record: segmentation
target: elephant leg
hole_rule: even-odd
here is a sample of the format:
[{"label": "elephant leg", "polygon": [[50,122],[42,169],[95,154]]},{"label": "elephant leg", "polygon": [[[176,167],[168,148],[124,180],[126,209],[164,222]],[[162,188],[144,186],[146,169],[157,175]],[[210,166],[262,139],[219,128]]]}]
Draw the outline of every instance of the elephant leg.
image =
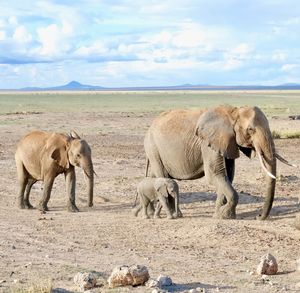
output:
[{"label": "elephant leg", "polygon": [[179,194],[177,194],[176,194],[174,199],[174,197],[169,195],[168,199],[169,201],[170,206],[172,210],[173,216],[175,218],[179,218],[183,217],[182,213],[179,207]]},{"label": "elephant leg", "polygon": [[139,212],[141,211],[142,207],[142,206],[140,203],[139,205],[134,207],[133,209],[133,213],[135,217],[137,217]]},{"label": "elephant leg", "polygon": [[17,202],[18,207],[22,209],[26,208],[25,207],[24,198],[24,194],[28,181],[28,175],[25,169],[21,160],[16,160],[17,172],[18,174],[19,190]]},{"label": "elephant leg", "polygon": [[229,159],[225,158],[225,164],[226,172],[228,179],[230,182],[231,183],[233,182],[235,171],[235,160],[233,159]]},{"label": "elephant leg", "polygon": [[156,206],[154,214],[154,218],[160,218],[160,214],[162,207],[161,203],[158,201],[156,205]]},{"label": "elephant leg", "polygon": [[50,198],[51,193],[53,184],[55,179],[49,176],[47,178],[47,175],[44,181],[44,187],[42,200],[40,201],[38,205],[38,209],[43,212],[47,211],[49,210],[47,206],[48,202]]},{"label": "elephant leg", "polygon": [[147,214],[150,216],[154,216],[155,209],[154,208],[154,203],[153,202],[149,202],[147,209]]},{"label": "elephant leg", "polygon": [[173,216],[168,203],[167,196],[166,198],[163,194],[159,194],[158,198],[159,198],[160,203],[165,210],[167,215],[168,220],[169,219],[173,219]]},{"label": "elephant leg", "polygon": [[221,177],[220,178],[216,178],[217,196],[215,215],[216,218],[227,219],[235,219],[236,217],[236,207],[238,203],[238,195],[227,178]]},{"label": "elephant leg", "polygon": [[148,199],[144,197],[143,201],[142,202],[142,216],[144,219],[148,219],[150,218],[147,212],[147,208],[149,204],[149,200]]},{"label": "elephant leg", "polygon": [[31,178],[27,180],[29,181],[28,182],[26,186],[25,192],[24,205],[26,209],[33,209],[33,207],[30,202],[29,199],[30,192],[32,187],[32,186],[38,181],[32,178]]},{"label": "elephant leg", "polygon": [[75,169],[74,167],[70,167],[65,173],[66,186],[66,190],[68,198],[67,205],[67,210],[71,212],[78,212],[79,210],[76,205],[75,202],[75,194],[76,178]]}]

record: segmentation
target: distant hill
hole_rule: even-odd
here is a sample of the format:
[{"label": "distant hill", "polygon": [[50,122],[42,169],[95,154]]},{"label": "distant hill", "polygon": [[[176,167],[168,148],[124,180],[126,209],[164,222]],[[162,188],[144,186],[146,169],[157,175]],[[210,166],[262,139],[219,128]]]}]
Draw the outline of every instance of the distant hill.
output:
[{"label": "distant hill", "polygon": [[62,91],[67,90],[65,91],[70,91],[75,90],[73,91],[88,90],[103,90],[104,88],[100,86],[95,86],[82,84],[76,81],[72,81],[67,84],[59,86],[53,87],[47,87],[43,88],[37,87],[28,87],[20,89],[20,90],[29,91],[36,91],[34,90],[41,91],[52,91],[50,90],[57,91]]},{"label": "distant hill", "polygon": [[18,89],[24,91],[102,91],[109,90],[120,91],[124,90],[129,91],[145,91],[147,90],[152,91],[161,90],[300,90],[300,84],[290,83],[279,85],[272,86],[258,85],[231,86],[226,86],[204,85],[198,85],[186,84],[174,86],[164,86],[142,87],[107,87],[88,85],[82,84],[76,81],[72,81],[67,84],[59,86],[53,87],[47,87],[43,88],[39,87],[29,87]]}]

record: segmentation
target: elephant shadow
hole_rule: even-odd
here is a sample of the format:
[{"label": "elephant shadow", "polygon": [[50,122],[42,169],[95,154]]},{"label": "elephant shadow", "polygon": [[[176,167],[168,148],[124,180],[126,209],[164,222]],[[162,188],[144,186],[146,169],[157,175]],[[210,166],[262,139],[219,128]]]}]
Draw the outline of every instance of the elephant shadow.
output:
[{"label": "elephant shadow", "polygon": [[205,192],[188,192],[184,193],[180,193],[179,197],[180,201],[180,203],[184,204],[188,204],[197,202],[214,201],[215,201],[217,196],[216,195],[215,193]]},{"label": "elephant shadow", "polygon": [[[270,216],[276,217],[271,219],[276,220],[282,218],[278,216],[281,216],[287,217],[289,218],[293,218],[296,213],[300,211],[300,206],[298,202],[297,204],[298,198],[296,197],[292,197],[288,198],[284,197],[275,197],[274,200],[274,204],[278,203],[283,202],[286,204],[273,205],[273,206],[270,213]],[[243,204],[260,203],[264,202],[264,197],[259,196],[251,195],[247,193],[240,193],[239,204]],[[258,217],[258,212],[256,208],[252,211],[241,213],[237,216],[239,219],[252,218],[256,218],[257,215]],[[288,202],[288,204],[285,203]]]},{"label": "elephant shadow", "polygon": [[194,283],[178,284],[172,284],[171,286],[163,287],[162,289],[166,290],[168,292],[186,292],[186,291],[194,289],[199,288],[206,290],[232,290],[236,288],[237,287],[231,286],[218,286],[209,284],[205,284],[198,282],[192,282]]}]

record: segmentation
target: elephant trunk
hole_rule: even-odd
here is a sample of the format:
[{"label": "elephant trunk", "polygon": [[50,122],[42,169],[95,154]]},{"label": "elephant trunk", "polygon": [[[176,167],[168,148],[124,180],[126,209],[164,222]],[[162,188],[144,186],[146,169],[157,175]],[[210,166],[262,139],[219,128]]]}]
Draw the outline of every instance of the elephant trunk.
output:
[{"label": "elephant trunk", "polygon": [[259,219],[264,220],[267,218],[271,210],[274,198],[276,181],[276,164],[275,147],[273,139],[270,131],[262,133],[258,136],[264,136],[259,138],[260,143],[254,143],[254,146],[262,165],[263,169],[267,173],[266,180],[267,191],[262,211],[262,213],[259,217]]},{"label": "elephant trunk", "polygon": [[83,169],[86,176],[88,180],[87,179],[88,197],[88,206],[91,207],[93,206],[93,197],[94,179],[94,171],[92,161],[91,159],[88,159],[87,163],[83,166]]}]

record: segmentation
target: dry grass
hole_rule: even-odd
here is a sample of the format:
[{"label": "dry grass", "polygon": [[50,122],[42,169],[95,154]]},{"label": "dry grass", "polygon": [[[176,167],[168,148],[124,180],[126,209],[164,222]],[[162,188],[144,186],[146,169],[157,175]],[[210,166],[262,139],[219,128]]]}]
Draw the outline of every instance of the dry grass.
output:
[{"label": "dry grass", "polygon": [[272,135],[274,139],[293,139],[300,138],[300,132],[282,132],[274,130],[273,132],[272,130]]},{"label": "dry grass", "polygon": [[28,287],[22,287],[14,288],[9,291],[11,293],[51,293],[53,288],[52,285],[52,281],[50,280],[46,280],[45,282],[37,284],[34,284]]}]

